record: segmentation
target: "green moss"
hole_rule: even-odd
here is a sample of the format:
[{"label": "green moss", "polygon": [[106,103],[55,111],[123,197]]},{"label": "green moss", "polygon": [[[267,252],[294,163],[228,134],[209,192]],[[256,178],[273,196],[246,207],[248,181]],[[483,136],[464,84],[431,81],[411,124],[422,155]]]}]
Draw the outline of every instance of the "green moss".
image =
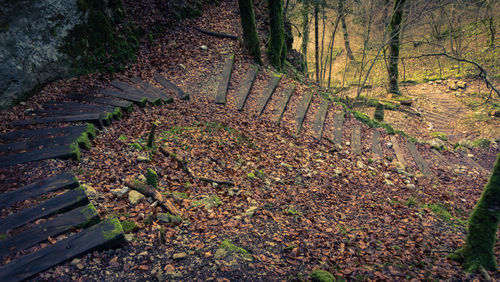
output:
[{"label": "green moss", "polygon": [[256,175],[252,172],[251,172],[247,174],[247,177],[252,179],[256,177]]},{"label": "green moss", "polygon": [[81,212],[84,216],[86,220],[82,223],[77,226],[77,228],[85,228],[93,225],[99,222],[99,216],[97,211],[93,204],[89,203],[88,205],[80,209]]},{"label": "green moss", "polygon": [[0,241],[7,239],[7,235],[3,233],[0,233]]},{"label": "green moss", "polygon": [[87,150],[91,148],[90,141],[86,132],[84,132],[76,141],[76,142],[79,146],[80,147]]},{"label": "green moss", "polygon": [[123,230],[122,226],[117,218],[113,217],[107,220],[109,224],[108,228],[105,229],[107,230],[103,230],[102,233],[103,238],[107,240],[111,240],[116,239],[119,235],[124,233]]},{"label": "green moss", "polygon": [[117,120],[121,120],[122,116],[122,111],[120,107],[115,107],[114,111],[112,113],[114,119]]},{"label": "green moss", "polygon": [[448,141],[448,139],[445,133],[439,132],[434,132],[430,133],[431,136],[435,138],[437,138],[443,141]]},{"label": "green moss", "polygon": [[237,253],[243,256],[244,258],[252,260],[252,256],[248,253],[248,251],[240,247],[238,247],[226,239],[226,240],[223,241],[220,246],[220,249],[222,249],[229,253]]},{"label": "green moss", "polygon": [[147,184],[152,186],[156,188],[158,188],[158,176],[156,172],[153,169],[149,168],[147,169],[146,180]]},{"label": "green moss", "polygon": [[90,123],[89,122],[86,126],[86,128],[85,132],[87,133],[87,137],[92,138],[90,139],[94,139],[96,136],[96,129],[94,125]]},{"label": "green moss", "polygon": [[318,269],[318,270],[313,271],[310,275],[311,280],[315,282],[331,282],[335,281],[335,277],[331,273],[324,270],[322,270]]},{"label": "green moss", "polygon": [[69,149],[70,149],[69,153],[65,156],[62,158],[70,158],[75,160],[80,161],[81,155],[81,154],[78,143],[75,142],[75,143],[69,145]]},{"label": "green moss", "polygon": [[126,141],[127,139],[126,135],[122,134],[121,134],[118,139],[122,141]]},{"label": "green moss", "polygon": [[374,116],[374,120],[379,121],[383,121],[384,119],[384,105],[382,103],[378,103],[376,106]]},{"label": "green moss", "polygon": [[124,220],[126,221],[120,221],[120,223],[122,227],[124,233],[129,233],[136,229],[137,227],[136,223],[132,221],[128,221]]},{"label": "green moss", "polygon": [[173,193],[172,191],[172,197],[176,198],[189,199],[189,197],[186,193],[174,191]]},{"label": "green moss", "polygon": [[128,145],[131,146],[136,149],[140,151],[144,148],[139,144],[140,143],[135,142]]},{"label": "green moss", "polygon": [[491,141],[487,139],[481,138],[474,141],[473,142],[474,147],[478,147],[486,149],[490,147]]},{"label": "green moss", "polygon": [[217,195],[211,195],[213,196],[208,196],[200,200],[192,202],[192,206],[198,206],[202,205],[205,206],[206,209],[212,209],[213,207],[217,207],[223,203]]}]

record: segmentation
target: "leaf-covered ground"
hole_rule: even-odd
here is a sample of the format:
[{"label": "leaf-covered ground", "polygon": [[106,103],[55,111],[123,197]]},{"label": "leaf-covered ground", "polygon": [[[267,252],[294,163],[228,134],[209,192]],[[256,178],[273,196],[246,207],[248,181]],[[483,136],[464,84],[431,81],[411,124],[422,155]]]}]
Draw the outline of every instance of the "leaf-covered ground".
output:
[{"label": "leaf-covered ground", "polygon": [[[227,107],[213,104],[212,96],[224,58],[231,52],[236,52],[235,70],[229,92],[231,98],[251,63],[238,42],[201,35],[193,26],[240,35],[236,1],[224,1],[218,6],[207,6],[202,17],[177,24],[150,45],[142,47],[137,64],[115,77],[140,76],[148,81],[156,70],[162,71],[192,95],[191,100],[155,107],[138,108],[122,120],[107,127],[92,143],[93,149],[83,152],[81,162],[54,160],[22,165],[0,171],[1,190],[11,189],[66,169],[73,169],[79,180],[95,189],[92,199],[102,217],[117,216],[127,228],[127,244],[119,249],[93,253],[38,274],[37,279],[60,280],[189,280],[305,280],[313,269],[323,269],[345,279],[401,280],[406,279],[473,279],[479,277],[464,273],[458,264],[446,259],[446,255],[462,245],[465,234],[464,223],[487,180],[470,170],[458,175],[443,169],[430,180],[414,173],[400,173],[389,161],[354,155],[349,150],[335,147],[325,139],[318,141],[311,137],[310,118],[306,119],[305,134],[296,135],[291,113],[285,114],[282,126],[268,122],[270,112],[257,119],[253,114],[253,100],[248,100],[248,109],[242,112],[235,111],[230,99]],[[149,198],[132,205],[126,194],[119,196],[127,178],[141,178],[149,167],[159,174],[159,190],[182,211],[182,222],[165,223],[155,216],[165,211]],[[56,82],[43,89],[40,95],[2,115],[1,127],[9,131],[8,121],[26,116],[43,101],[60,97],[69,90],[87,90],[96,85],[106,85],[111,75],[91,75],[84,77]],[[151,124],[158,122],[156,148],[144,148]],[[257,78],[253,92],[260,93],[270,72],[264,68]],[[192,174],[187,173],[177,160],[160,152],[159,147],[185,161]],[[234,182],[234,186],[200,181],[200,177]],[[308,88],[298,84],[297,95],[290,102],[293,106]],[[35,202],[31,201],[2,211],[1,216]],[[332,117],[327,117],[326,135],[331,134]],[[347,130],[357,121],[349,115],[346,120]],[[44,244],[51,244],[60,238],[52,238]],[[293,81],[284,77],[280,85]],[[490,273],[497,280],[500,276]]]}]

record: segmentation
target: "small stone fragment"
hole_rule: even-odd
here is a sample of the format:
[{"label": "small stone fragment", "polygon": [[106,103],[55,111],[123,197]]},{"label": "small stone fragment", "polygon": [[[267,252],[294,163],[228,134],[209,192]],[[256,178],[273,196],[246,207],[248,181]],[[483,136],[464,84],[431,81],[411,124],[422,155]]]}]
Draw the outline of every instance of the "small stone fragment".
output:
[{"label": "small stone fragment", "polygon": [[93,196],[97,195],[97,191],[92,186],[85,184],[83,184],[82,187],[83,187],[85,191],[88,196]]},{"label": "small stone fragment", "polygon": [[199,47],[203,50],[208,50],[208,47],[205,45],[203,45]]},{"label": "small stone fragment", "polygon": [[405,186],[409,189],[415,189],[415,185],[410,183]]},{"label": "small stone fragment", "polygon": [[75,265],[77,266],[76,267],[80,270],[84,269],[84,268],[83,264],[79,263]]},{"label": "small stone fragment", "polygon": [[394,145],[390,142],[389,142],[386,144],[387,148],[392,148],[393,146]]},{"label": "small stone fragment", "polygon": [[130,204],[135,205],[141,201],[141,200],[145,198],[146,197],[142,194],[134,190],[133,190],[129,192],[128,197]]},{"label": "small stone fragment", "polygon": [[180,252],[182,253],[177,253],[172,256],[173,259],[176,260],[183,259],[187,257],[187,254],[184,252]]}]

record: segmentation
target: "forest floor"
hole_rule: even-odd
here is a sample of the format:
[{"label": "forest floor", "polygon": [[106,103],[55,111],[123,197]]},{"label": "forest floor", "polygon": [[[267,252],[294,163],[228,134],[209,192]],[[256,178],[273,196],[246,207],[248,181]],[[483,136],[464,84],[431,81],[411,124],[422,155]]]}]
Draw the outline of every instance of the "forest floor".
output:
[{"label": "forest floor", "polygon": [[[270,122],[268,113],[257,119],[250,111],[240,112],[229,106],[215,105],[212,98],[225,57],[234,52],[236,69],[229,87],[230,95],[238,88],[245,70],[250,67],[251,61],[237,41],[199,34],[194,27],[241,35],[236,1],[222,1],[219,6],[208,6],[201,17],[176,23],[161,37],[141,49],[137,62],[122,73],[90,75],[51,83],[29,101],[1,114],[0,125],[3,131],[11,130],[10,121],[19,119],[46,101],[60,99],[70,90],[81,91],[108,84],[110,79],[137,76],[150,81],[155,71],[162,71],[191,95],[191,99],[161,106],[140,108],[103,130],[92,143],[92,149],[82,152],[82,162],[53,160],[20,165],[0,170],[0,190],[12,189],[68,169],[73,171],[81,182],[96,190],[90,197],[102,217],[116,216],[128,225],[127,244],[118,249],[92,253],[65,263],[37,275],[35,280],[105,280],[116,281],[151,280],[215,280],[219,281],[306,280],[313,269],[323,269],[347,280],[382,280],[425,279],[468,280],[479,279],[478,275],[465,273],[457,263],[448,260],[445,256],[464,244],[466,219],[480,195],[488,178],[473,171],[456,174],[443,169],[436,177],[427,178],[417,174],[401,174],[392,163],[355,155],[346,150],[337,150],[327,141],[313,139],[309,130],[297,136],[289,123],[292,118],[285,115],[282,126]],[[160,178],[160,190],[171,197],[182,212],[182,221],[169,223],[154,219],[163,210],[148,198],[132,205],[126,195],[119,194],[127,178],[142,178],[148,168],[155,170]],[[235,186],[203,182],[184,171],[177,161],[154,150],[138,149],[129,144],[143,144],[154,121],[159,122],[157,143],[172,152],[187,159],[194,175],[234,182]],[[1,211],[1,216],[43,200],[39,198]],[[493,159],[498,152],[498,148],[478,149],[477,155]],[[266,81],[258,78],[253,88],[260,91]],[[310,89],[300,84],[296,91],[303,93]],[[498,272],[490,272],[491,278],[500,279]],[[500,243],[494,250],[500,260]],[[15,258],[9,256],[0,263],[5,264]],[[269,74],[270,70],[265,69],[259,75]],[[58,236],[45,244],[62,239]],[[347,127],[354,121],[347,119]]]}]

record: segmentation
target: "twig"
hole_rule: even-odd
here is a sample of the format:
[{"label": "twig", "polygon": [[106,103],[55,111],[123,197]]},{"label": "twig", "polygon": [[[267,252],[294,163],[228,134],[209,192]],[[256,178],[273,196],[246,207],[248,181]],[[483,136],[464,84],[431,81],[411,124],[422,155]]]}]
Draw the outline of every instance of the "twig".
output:
[{"label": "twig", "polygon": [[141,193],[154,199],[158,204],[171,213],[177,216],[182,217],[182,212],[178,209],[175,206],[169,199],[165,197],[157,190],[151,186],[136,180],[126,180],[125,183],[126,186]]},{"label": "twig", "polygon": [[196,27],[195,28],[196,30],[204,34],[210,35],[223,38],[238,39],[238,36],[229,34],[214,32],[206,30]]}]

